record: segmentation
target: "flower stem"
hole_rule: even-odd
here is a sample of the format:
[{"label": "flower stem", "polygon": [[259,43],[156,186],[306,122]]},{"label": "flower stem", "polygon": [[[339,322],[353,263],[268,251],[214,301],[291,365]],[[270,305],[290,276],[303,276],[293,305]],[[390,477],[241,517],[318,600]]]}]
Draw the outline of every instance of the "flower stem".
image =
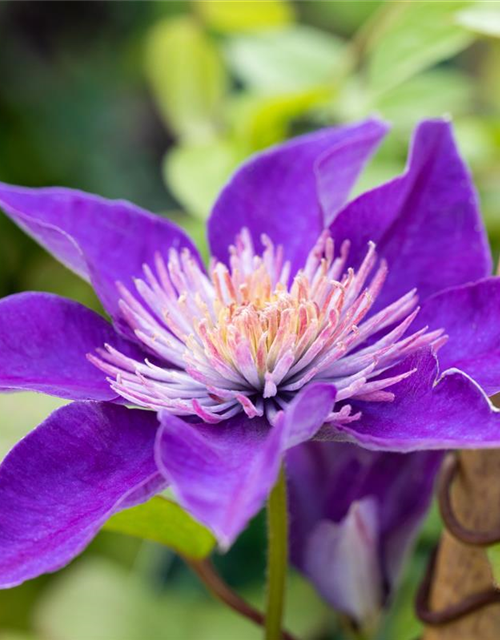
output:
[{"label": "flower stem", "polygon": [[[212,564],[209,560],[198,560],[182,557],[186,563],[198,577],[210,593],[221,602],[242,616],[259,625],[264,626],[265,622],[265,617],[261,612],[254,608],[244,600],[227,585],[218,574]],[[296,640],[291,634],[284,630],[282,632],[283,640]]]},{"label": "flower stem", "polygon": [[287,492],[284,464],[281,468],[278,480],[270,495],[268,503],[268,588],[265,630],[265,640],[282,640],[282,621],[284,606],[284,600],[288,555],[288,527]]}]

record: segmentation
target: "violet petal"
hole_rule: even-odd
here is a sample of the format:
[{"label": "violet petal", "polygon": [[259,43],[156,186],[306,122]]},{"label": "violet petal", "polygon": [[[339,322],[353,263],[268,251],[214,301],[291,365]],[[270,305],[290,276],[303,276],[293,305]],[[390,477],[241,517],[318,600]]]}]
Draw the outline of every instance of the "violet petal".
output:
[{"label": "violet petal", "polygon": [[99,315],[76,302],[48,293],[29,292],[10,296],[0,300],[0,388],[4,390],[32,390],[75,400],[110,400],[118,397],[106,380],[106,375],[89,362],[86,356],[108,343],[130,355],[139,354],[133,345],[118,336],[110,324]]},{"label": "violet petal", "polygon": [[222,548],[227,548],[262,506],[277,479],[282,456],[285,450],[312,436],[322,424],[332,408],[335,392],[331,386],[318,384],[309,386],[300,393],[272,427],[264,419],[256,418],[250,419],[241,414],[215,425],[189,423],[164,411],[160,417],[161,426],[156,443],[156,457],[159,468],[170,483],[181,505],[197,519],[211,529],[217,537]]},{"label": "violet petal", "polygon": [[144,501],[166,484],[160,481],[153,454],[157,422],[155,413],[126,408],[106,403],[84,403],[77,402],[57,410],[19,443],[8,455],[0,466],[0,588],[9,588],[42,574],[62,568],[84,549],[107,519],[120,508]]},{"label": "violet petal", "polygon": [[416,286],[421,300],[445,288],[462,284],[485,277],[491,273],[492,265],[486,234],[479,210],[477,195],[468,170],[457,150],[450,123],[442,120],[429,120],[421,123],[416,129],[406,172],[401,176],[360,196],[339,213],[331,226],[332,235],[338,243],[347,238],[351,241],[350,260],[352,266],[357,267],[364,256],[368,241],[376,242],[379,256],[387,260],[389,268],[388,278],[376,304],[378,310]]},{"label": "violet petal", "polygon": [[110,200],[94,195],[66,188],[26,188],[0,183],[0,206],[9,217],[64,264],[93,285],[104,306],[114,319],[120,316],[118,306],[119,296],[116,286],[117,280],[133,289],[132,278],[141,276],[143,263],[152,264],[156,250],[166,257],[169,249],[187,247],[196,258],[200,260],[196,249],[184,232],[170,221],[123,200]]},{"label": "violet petal", "polygon": [[[291,527],[291,557],[293,562],[311,581],[330,604],[363,624],[394,592],[406,557],[431,500],[434,482],[442,457],[442,452],[420,452],[412,454],[403,454],[367,451],[355,445],[344,443],[307,442],[287,453],[287,465],[290,501]],[[354,527],[357,532],[350,540],[348,547],[352,552],[349,557],[339,555],[343,533]],[[346,589],[357,593],[346,600]],[[370,541],[374,539],[378,540],[375,550]],[[345,589],[341,586],[349,579]],[[367,536],[362,535],[365,528]]]},{"label": "violet petal", "polygon": [[439,349],[438,356],[440,369],[458,368],[476,380],[489,396],[500,391],[500,277],[491,277],[477,282],[446,290],[431,297],[424,304],[413,325],[413,329],[428,326],[432,329],[444,328],[449,340]]},{"label": "violet petal", "polygon": [[305,572],[310,578],[322,596],[334,607],[358,622],[367,624],[376,617],[382,605],[383,594],[382,587],[383,581],[378,560],[379,529],[377,505],[373,499],[365,498],[357,502],[352,503],[347,514],[338,524],[324,519],[317,524],[308,539],[305,554]]},{"label": "violet petal", "polygon": [[215,205],[207,227],[212,254],[221,261],[228,262],[228,246],[233,243],[237,234],[245,227],[249,229],[257,250],[262,250],[261,234],[266,233],[276,245],[283,244],[286,258],[292,262],[292,275],[303,265],[306,257],[325,225],[324,215],[330,217],[346,200],[357,175],[386,132],[387,126],[378,120],[368,120],[357,124],[325,129],[299,137],[255,155],[238,169],[221,193]]},{"label": "violet petal", "polygon": [[416,368],[415,373],[390,388],[396,398],[391,402],[368,402],[356,401],[350,402],[356,411],[363,411],[359,420],[337,427],[339,438],[355,442],[369,449],[402,452],[424,450],[437,450],[455,448],[496,448],[500,446],[500,411],[494,407],[484,392],[474,380],[458,369],[449,369],[438,376],[438,365],[436,357],[431,350],[422,349],[383,375],[396,375],[400,372]]}]

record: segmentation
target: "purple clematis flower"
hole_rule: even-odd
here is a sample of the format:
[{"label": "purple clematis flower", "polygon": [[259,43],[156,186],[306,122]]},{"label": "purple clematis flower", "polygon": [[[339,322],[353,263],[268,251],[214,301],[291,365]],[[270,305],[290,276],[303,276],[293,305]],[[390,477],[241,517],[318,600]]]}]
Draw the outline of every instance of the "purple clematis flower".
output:
[{"label": "purple clematis flower", "polygon": [[287,463],[291,517],[291,556],[294,563],[310,580],[325,599],[336,609],[353,619],[362,628],[374,628],[382,608],[387,604],[397,585],[403,564],[430,502],[435,477],[444,454],[438,451],[405,454],[369,451],[351,444],[310,442],[294,448],[287,455]]},{"label": "purple clematis flower", "polygon": [[424,122],[417,129],[405,174],[345,204],[353,182],[386,130],[385,124],[371,120],[305,135],[256,156],[240,168],[220,194],[209,222],[209,239],[214,258],[207,272],[187,235],[170,222],[129,204],[60,188],[30,189],[0,184],[0,205],[8,216],[71,269],[92,283],[114,325],[74,302],[43,293],[24,293],[0,301],[0,389],[42,391],[75,401],[57,411],[18,444],[0,466],[0,586],[8,587],[63,566],[82,550],[112,513],[142,501],[170,484],[182,506],[213,530],[223,548],[228,546],[262,505],[276,479],[284,452],[311,439],[353,441],[367,448],[394,451],[500,445],[500,417],[486,396],[500,389],[499,323],[500,281],[489,276],[491,260],[469,175],[455,148],[450,125],[443,121]]}]

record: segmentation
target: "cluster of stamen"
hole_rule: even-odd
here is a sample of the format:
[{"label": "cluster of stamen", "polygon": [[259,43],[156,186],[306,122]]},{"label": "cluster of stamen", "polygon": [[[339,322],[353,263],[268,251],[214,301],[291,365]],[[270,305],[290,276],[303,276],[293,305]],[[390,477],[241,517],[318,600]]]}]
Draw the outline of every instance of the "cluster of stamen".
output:
[{"label": "cluster of stamen", "polygon": [[140,362],[126,356],[109,345],[88,358],[110,376],[109,381],[116,393],[134,404],[157,410],[165,409],[177,415],[197,416],[209,423],[221,421],[243,411],[250,417],[266,415],[271,422],[276,413],[285,407],[299,390],[312,381],[330,382],[337,388],[336,404],[327,420],[344,424],[360,417],[346,400],[386,402],[393,400],[394,394],[388,389],[415,371],[383,376],[384,372],[421,347],[432,344],[437,349],[446,339],[442,330],[428,332],[425,328],[404,337],[418,311],[416,290],[411,291],[384,309],[367,317],[387,276],[387,265],[377,259],[374,243],[370,243],[365,258],[357,271],[346,267],[350,243],[344,242],[336,256],[332,238],[325,232],[310,253],[303,269],[296,274],[289,286],[290,264],[284,261],[282,246],[275,247],[267,236],[262,237],[263,255],[256,254],[249,232],[244,228],[230,250],[230,268],[220,262],[212,262],[209,277],[188,250],[169,252],[167,264],[157,253],[154,268],[144,264],[144,278],[136,280],[137,297],[120,284],[122,314],[137,338],[152,356]]}]

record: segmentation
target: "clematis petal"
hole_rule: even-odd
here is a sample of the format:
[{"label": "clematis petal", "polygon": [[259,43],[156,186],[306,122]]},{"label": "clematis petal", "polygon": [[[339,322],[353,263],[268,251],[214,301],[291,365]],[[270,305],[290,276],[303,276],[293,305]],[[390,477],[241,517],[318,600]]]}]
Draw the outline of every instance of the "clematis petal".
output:
[{"label": "clematis petal", "polygon": [[423,121],[416,130],[406,172],[401,176],[360,196],[339,213],[331,226],[332,236],[340,242],[347,238],[351,241],[350,260],[355,268],[365,255],[368,241],[376,242],[379,256],[387,260],[389,268],[388,277],[377,303],[379,309],[416,286],[421,300],[445,288],[459,285],[488,276],[491,272],[492,264],[485,231],[479,212],[477,196],[468,170],[459,154],[454,141],[451,124],[442,120]]},{"label": "clematis petal", "polygon": [[75,190],[63,188],[26,188],[0,183],[0,206],[9,217],[64,264],[83,278],[91,282],[107,311],[115,318],[119,317],[117,281],[131,287],[131,278],[142,276],[142,265],[151,262],[157,250],[166,256],[169,248],[188,247],[193,256],[198,256],[196,249],[182,230],[166,219],[152,214],[126,201],[107,199]]},{"label": "clematis petal", "polygon": [[387,129],[385,124],[377,120],[368,120],[359,124],[326,129],[300,137],[255,155],[238,170],[223,190],[215,204],[208,226],[209,240],[213,255],[222,261],[228,261],[228,249],[243,226],[250,230],[256,248],[262,249],[261,234],[266,233],[275,244],[283,244],[286,258],[292,262],[292,275],[304,264],[307,255],[325,226],[324,215],[330,217],[346,200],[353,184],[364,164],[376,148]]},{"label": "clematis petal", "polygon": [[13,449],[0,466],[0,588],[9,588],[42,574],[59,570],[84,549],[108,517],[119,509],[145,500],[165,485],[159,478],[153,455],[157,420],[154,413],[126,408],[106,403],[83,403],[77,402],[57,410]]},{"label": "clematis petal", "polygon": [[367,452],[375,457],[372,478],[368,479],[366,489],[370,491],[372,481],[381,506],[380,516],[382,525],[382,540],[381,555],[385,579],[389,598],[392,590],[396,588],[405,561],[432,500],[435,483],[444,455],[444,451],[425,451],[412,453],[400,454]]},{"label": "clematis petal", "polygon": [[446,290],[429,298],[424,304],[414,324],[414,329],[426,326],[435,329],[443,327],[449,337],[447,342],[439,349],[438,359],[442,371],[453,367],[461,370],[478,382],[488,395],[492,395],[500,391],[500,278],[492,277],[477,282]]},{"label": "clematis petal", "polygon": [[458,369],[450,369],[438,376],[437,359],[431,350],[424,349],[409,357],[384,375],[396,375],[400,372],[416,368],[416,372],[390,388],[396,398],[389,403],[366,402],[349,402],[363,414],[358,421],[336,427],[341,438],[355,442],[369,449],[404,452],[409,451],[460,448],[495,448],[500,446],[500,411],[493,406],[484,392],[474,380]]},{"label": "clematis petal", "polygon": [[11,295],[0,301],[0,389],[5,390],[32,390],[74,400],[111,400],[118,397],[106,380],[106,375],[89,362],[86,356],[107,343],[124,350],[131,356],[140,352],[134,346],[118,336],[110,324],[97,314],[76,302],[52,294],[33,292]]},{"label": "clematis petal", "polygon": [[287,453],[287,464],[292,525],[291,532],[291,556],[294,563],[311,581],[327,601],[362,626],[368,625],[395,591],[404,560],[430,502],[435,477],[442,458],[441,452],[429,452],[406,454],[371,452],[351,444],[308,442]]},{"label": "clematis petal", "polygon": [[312,436],[320,427],[331,410],[336,392],[330,385],[317,384],[304,389],[280,416],[272,428],[264,419],[257,418],[249,419],[241,414],[215,425],[189,423],[164,411],[160,416],[161,427],[156,444],[156,457],[159,468],[171,485],[180,503],[196,518],[213,530],[222,548],[228,548],[247,523],[260,509],[277,479],[282,456],[285,450]]},{"label": "clematis petal", "polygon": [[322,383],[315,383],[304,388],[275,420],[275,427],[284,430],[284,445],[287,450],[313,438],[333,408],[337,391],[333,385]]},{"label": "clematis petal", "polygon": [[379,528],[377,506],[373,499],[366,498],[352,504],[347,514],[340,523],[335,523],[325,520],[319,522],[308,539],[305,554],[305,572],[311,579],[322,596],[333,606],[355,620],[366,624],[375,619],[382,606],[383,593],[382,588],[383,581],[378,560]]}]

